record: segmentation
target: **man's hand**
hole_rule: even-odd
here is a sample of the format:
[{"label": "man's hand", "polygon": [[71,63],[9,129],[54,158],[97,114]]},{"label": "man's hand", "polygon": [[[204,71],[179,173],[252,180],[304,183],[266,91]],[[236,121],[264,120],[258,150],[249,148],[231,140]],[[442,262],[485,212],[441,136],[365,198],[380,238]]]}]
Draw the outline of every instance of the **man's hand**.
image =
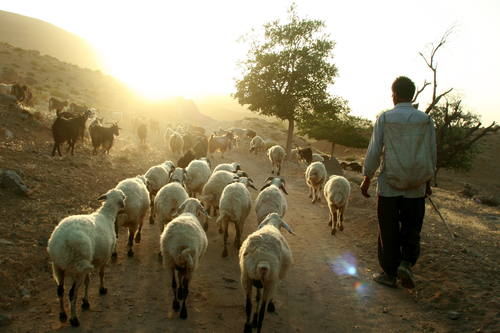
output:
[{"label": "man's hand", "polygon": [[364,197],[369,198],[370,196],[368,192],[370,185],[371,181],[370,178],[369,178],[365,176],[363,180],[363,181],[360,186],[361,192]]},{"label": "man's hand", "polygon": [[429,180],[426,184],[426,190],[425,194],[427,196],[425,197],[430,196],[432,195],[432,191],[430,182]]}]

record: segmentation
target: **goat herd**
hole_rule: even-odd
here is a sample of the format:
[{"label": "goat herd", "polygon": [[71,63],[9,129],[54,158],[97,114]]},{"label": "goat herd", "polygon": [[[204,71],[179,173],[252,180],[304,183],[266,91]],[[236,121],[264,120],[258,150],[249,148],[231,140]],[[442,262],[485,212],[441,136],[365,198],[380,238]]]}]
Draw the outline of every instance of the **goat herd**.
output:
[{"label": "goat herd", "polygon": [[[149,222],[160,226],[160,252],[166,276],[172,287],[172,308],[183,320],[188,317],[186,303],[191,280],[207,249],[208,241],[206,234],[210,220],[214,219],[224,239],[221,257],[227,257],[228,226],[233,223],[235,230],[234,246],[238,249],[242,283],[246,297],[246,319],[244,331],[251,332],[254,327],[261,331],[265,311],[273,312],[275,308],[273,301],[279,281],[284,278],[292,262],[292,253],[287,241],[280,231],[281,227],[294,235],[292,227],[283,219],[287,209],[285,179],[279,175],[286,156],[283,148],[247,129],[233,129],[206,137],[203,128],[192,126],[187,129],[167,129],[165,136],[169,150],[180,157],[177,163],[169,161],[153,166],[142,175],[120,181],[117,186],[98,198],[103,204],[92,214],[67,216],[55,228],[49,240],[47,249],[51,259],[60,305],[59,320],[64,323],[67,319],[64,303],[64,278],[71,278],[72,284],[69,294],[71,309],[70,322],[72,326],[79,326],[76,302],[79,289],[84,286],[82,309],[89,309],[88,290],[90,273],[95,270],[99,271],[101,295],[107,293],[104,283],[104,270],[109,261],[117,257],[117,236],[119,227],[128,227],[127,256],[134,256],[133,243],[140,243],[143,222],[149,210]],[[343,215],[350,193],[350,183],[342,176],[329,176],[322,161],[313,161],[311,149],[294,149],[293,155],[308,162],[305,177],[312,203],[319,202],[322,189],[330,211],[331,234],[338,229],[343,230]],[[272,168],[272,176],[267,178],[253,203],[248,188],[256,190],[252,180],[238,162],[218,164],[213,170],[208,155],[220,150],[221,155],[244,138],[250,139],[250,151],[257,153],[266,149]],[[66,140],[73,151],[75,140],[81,136],[90,112],[86,110],[76,116],[65,114],[56,108],[57,117],[52,128],[55,142],[53,153]],[[96,151],[96,137],[102,137],[109,152],[114,135],[118,135],[117,123],[106,130],[96,117],[88,128]],[[257,229],[241,242],[242,230],[253,205],[259,225]],[[140,140],[146,140],[147,130],[139,124],[136,129]],[[256,307],[252,306],[252,288],[256,288]],[[48,105],[58,104],[53,101]]]}]

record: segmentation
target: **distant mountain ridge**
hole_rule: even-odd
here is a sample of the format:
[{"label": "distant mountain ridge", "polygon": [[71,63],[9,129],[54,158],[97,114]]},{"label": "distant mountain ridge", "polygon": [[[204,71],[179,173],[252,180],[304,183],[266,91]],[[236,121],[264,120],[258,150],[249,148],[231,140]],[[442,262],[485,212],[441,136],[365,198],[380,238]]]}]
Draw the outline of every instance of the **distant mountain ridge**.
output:
[{"label": "distant mountain ridge", "polygon": [[80,37],[45,21],[13,13],[0,10],[0,41],[2,41],[21,48],[31,50],[37,50],[43,54],[47,54],[66,62],[90,69],[102,69],[98,54],[89,43]]}]

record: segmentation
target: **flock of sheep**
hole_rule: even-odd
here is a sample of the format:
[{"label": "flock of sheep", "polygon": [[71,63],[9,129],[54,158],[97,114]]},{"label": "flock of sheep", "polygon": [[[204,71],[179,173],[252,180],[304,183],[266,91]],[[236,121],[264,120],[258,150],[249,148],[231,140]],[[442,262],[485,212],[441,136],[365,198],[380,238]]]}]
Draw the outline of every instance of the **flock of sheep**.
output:
[{"label": "flock of sheep", "polygon": [[[168,145],[174,154],[182,155],[177,164],[169,160],[151,167],[142,175],[122,180],[112,189],[98,198],[102,203],[101,207],[91,214],[70,216],[63,219],[54,230],[49,240],[47,249],[52,262],[54,279],[58,285],[57,292],[60,304],[60,319],[63,323],[67,319],[64,304],[64,278],[71,278],[72,286],[69,292],[71,307],[70,324],[79,327],[76,302],[79,289],[84,286],[82,309],[89,309],[88,292],[89,274],[98,269],[100,280],[99,294],[107,294],[104,284],[104,270],[110,260],[117,257],[117,243],[118,227],[128,228],[127,255],[132,257],[134,243],[140,243],[143,222],[149,212],[149,224],[158,224],[161,231],[159,248],[168,281],[172,282],[172,310],[180,312],[180,318],[186,319],[188,315],[186,304],[191,280],[207,249],[209,241],[206,235],[210,220],[215,220],[219,231],[224,237],[222,257],[228,257],[227,241],[229,224],[234,225],[235,233],[234,246],[238,249],[242,283],[246,297],[246,319],[244,331],[251,332],[254,327],[261,331],[265,311],[273,312],[275,308],[273,301],[279,281],[284,278],[292,262],[292,253],[287,241],[280,231],[281,227],[294,235],[293,229],[284,219],[287,207],[285,180],[279,176],[286,157],[285,150],[280,145],[272,145],[267,150],[267,155],[271,163],[273,176],[268,177],[253,203],[249,189],[257,190],[248,174],[243,171],[239,162],[223,163],[212,169],[208,156],[218,151],[222,154],[245,136],[233,129],[209,136],[203,158],[196,155],[192,148],[184,152],[184,135],[171,129],[166,135]],[[323,162],[311,162],[305,173],[306,182],[310,189],[310,197],[313,203],[319,200],[322,189],[330,210],[330,222],[333,235],[337,227],[342,230],[343,215],[350,193],[350,183],[342,176],[328,176]],[[259,228],[242,241],[241,236],[253,205]],[[257,152],[264,149],[267,140],[258,140],[254,131],[249,150]],[[252,306],[252,288],[256,288],[256,308]],[[191,148],[201,141],[193,140]],[[300,158],[302,151],[296,151]]]}]

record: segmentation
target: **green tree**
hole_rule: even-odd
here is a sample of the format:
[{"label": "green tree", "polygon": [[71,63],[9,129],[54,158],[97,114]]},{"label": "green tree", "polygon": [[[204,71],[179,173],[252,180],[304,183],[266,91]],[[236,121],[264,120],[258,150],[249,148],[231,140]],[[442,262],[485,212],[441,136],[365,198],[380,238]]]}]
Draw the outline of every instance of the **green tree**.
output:
[{"label": "green tree", "polygon": [[324,21],[299,18],[294,3],[289,10],[287,22],[282,23],[278,20],[265,24],[263,40],[253,40],[246,60],[241,63],[243,69],[242,78],[236,81],[236,92],[234,96],[240,104],[247,105],[250,110],[265,115],[271,115],[288,121],[287,153],[290,153],[295,121],[300,110],[300,104],[306,101],[316,109],[320,107],[330,97],[327,91],[328,86],[333,83],[337,73],[337,69],[331,61],[333,57],[332,53],[335,43],[322,31],[325,26]]},{"label": "green tree", "polygon": [[464,109],[461,98],[457,97],[450,99],[446,96],[453,90],[451,88],[441,93],[437,93],[437,65],[435,57],[438,50],[445,45],[449,36],[453,32],[450,28],[436,45],[432,44],[431,50],[428,56],[420,53],[427,66],[432,72],[433,77],[431,82],[425,81],[421,88],[417,90],[417,92],[413,100],[415,102],[428,85],[432,85],[432,95],[431,100],[425,111],[425,112],[431,116],[435,124],[436,130],[437,152],[437,167],[434,179],[434,185],[437,186],[437,174],[441,168],[457,170],[470,170],[474,159],[479,152],[479,142],[485,135],[491,132],[497,132],[500,128],[494,121],[488,127],[483,127],[479,116],[471,112]]},{"label": "green tree", "polygon": [[298,123],[299,133],[308,136],[317,140],[325,140],[331,142],[331,156],[334,156],[334,148],[337,143],[346,146],[356,148],[365,148],[368,146],[372,125],[369,120],[350,115],[350,109],[346,101],[338,97],[330,99],[320,110],[314,110],[304,111],[299,113]]}]

